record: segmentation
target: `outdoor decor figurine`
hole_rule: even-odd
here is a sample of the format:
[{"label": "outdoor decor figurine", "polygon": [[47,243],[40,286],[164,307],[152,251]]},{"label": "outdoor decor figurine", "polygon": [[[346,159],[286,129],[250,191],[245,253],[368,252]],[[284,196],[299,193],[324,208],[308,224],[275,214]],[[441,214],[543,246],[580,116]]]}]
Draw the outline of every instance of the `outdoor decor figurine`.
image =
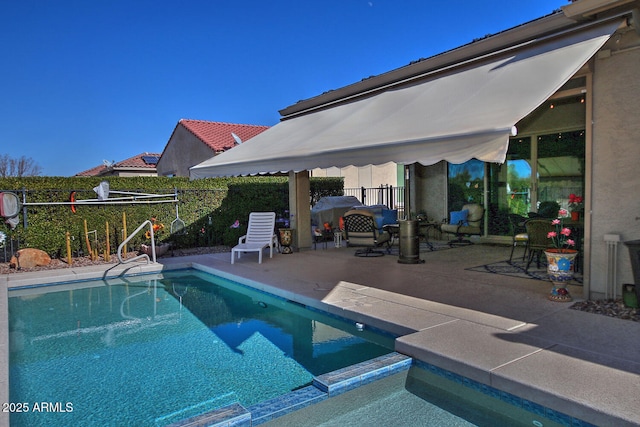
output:
[{"label": "outdoor decor figurine", "polygon": [[291,247],[293,240],[292,232],[293,232],[291,228],[279,228],[280,245],[282,246],[282,254],[290,254],[294,252]]},{"label": "outdoor decor figurine", "polygon": [[576,245],[575,241],[570,238],[571,234],[571,230],[563,225],[562,218],[567,217],[568,212],[562,208],[558,213],[559,218],[553,219],[551,224],[555,226],[555,231],[550,231],[547,236],[551,240],[553,248],[545,250],[545,254],[547,259],[547,272],[550,280],[553,284],[549,299],[553,301],[564,302],[572,301],[572,297],[566,287],[568,282],[573,279],[574,264],[578,251],[572,248]]}]

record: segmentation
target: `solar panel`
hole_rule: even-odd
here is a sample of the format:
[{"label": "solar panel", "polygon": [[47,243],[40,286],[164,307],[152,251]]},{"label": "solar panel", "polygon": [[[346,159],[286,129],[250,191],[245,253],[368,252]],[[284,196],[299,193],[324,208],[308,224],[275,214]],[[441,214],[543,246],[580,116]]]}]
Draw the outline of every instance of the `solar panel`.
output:
[{"label": "solar panel", "polygon": [[149,164],[154,165],[158,163],[159,157],[160,156],[141,156],[142,160],[147,164]]}]

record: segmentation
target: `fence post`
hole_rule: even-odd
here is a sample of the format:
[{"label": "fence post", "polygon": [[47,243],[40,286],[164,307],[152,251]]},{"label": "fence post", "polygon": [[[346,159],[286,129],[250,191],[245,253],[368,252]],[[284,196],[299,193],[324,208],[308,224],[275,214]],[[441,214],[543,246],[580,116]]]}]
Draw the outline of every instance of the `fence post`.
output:
[{"label": "fence post", "polygon": [[22,189],[22,196],[23,202],[22,206],[23,214],[23,226],[26,231],[28,225],[27,214],[27,209],[25,205],[26,201],[26,189],[24,186]]},{"label": "fence post", "polygon": [[366,205],[366,190],[364,186],[362,186],[361,189],[361,194],[362,204]]}]

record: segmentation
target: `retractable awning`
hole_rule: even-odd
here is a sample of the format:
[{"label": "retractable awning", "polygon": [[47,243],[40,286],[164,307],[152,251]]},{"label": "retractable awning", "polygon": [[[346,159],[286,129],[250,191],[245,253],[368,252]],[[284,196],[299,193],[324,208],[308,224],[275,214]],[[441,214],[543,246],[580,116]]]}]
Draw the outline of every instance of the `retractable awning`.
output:
[{"label": "retractable awning", "polygon": [[454,163],[461,163],[473,158],[488,162],[504,163],[512,127],[545,101],[573,76],[603,45],[620,24],[616,20],[598,24],[592,24],[555,36],[533,41],[444,69],[435,71],[415,82],[405,82],[369,97],[283,121],[253,138],[190,169],[191,178],[263,174],[329,167],[361,166],[391,162],[402,164],[419,163],[429,165],[444,160]]}]

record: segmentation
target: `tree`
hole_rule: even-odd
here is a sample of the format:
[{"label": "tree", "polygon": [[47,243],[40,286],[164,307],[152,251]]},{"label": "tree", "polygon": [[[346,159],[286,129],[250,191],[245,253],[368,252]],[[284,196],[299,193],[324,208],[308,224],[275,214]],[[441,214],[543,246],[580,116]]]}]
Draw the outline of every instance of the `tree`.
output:
[{"label": "tree", "polygon": [[0,155],[0,178],[16,177],[39,176],[42,172],[42,168],[32,158],[24,156],[24,155],[19,158],[13,158],[6,154]]}]

